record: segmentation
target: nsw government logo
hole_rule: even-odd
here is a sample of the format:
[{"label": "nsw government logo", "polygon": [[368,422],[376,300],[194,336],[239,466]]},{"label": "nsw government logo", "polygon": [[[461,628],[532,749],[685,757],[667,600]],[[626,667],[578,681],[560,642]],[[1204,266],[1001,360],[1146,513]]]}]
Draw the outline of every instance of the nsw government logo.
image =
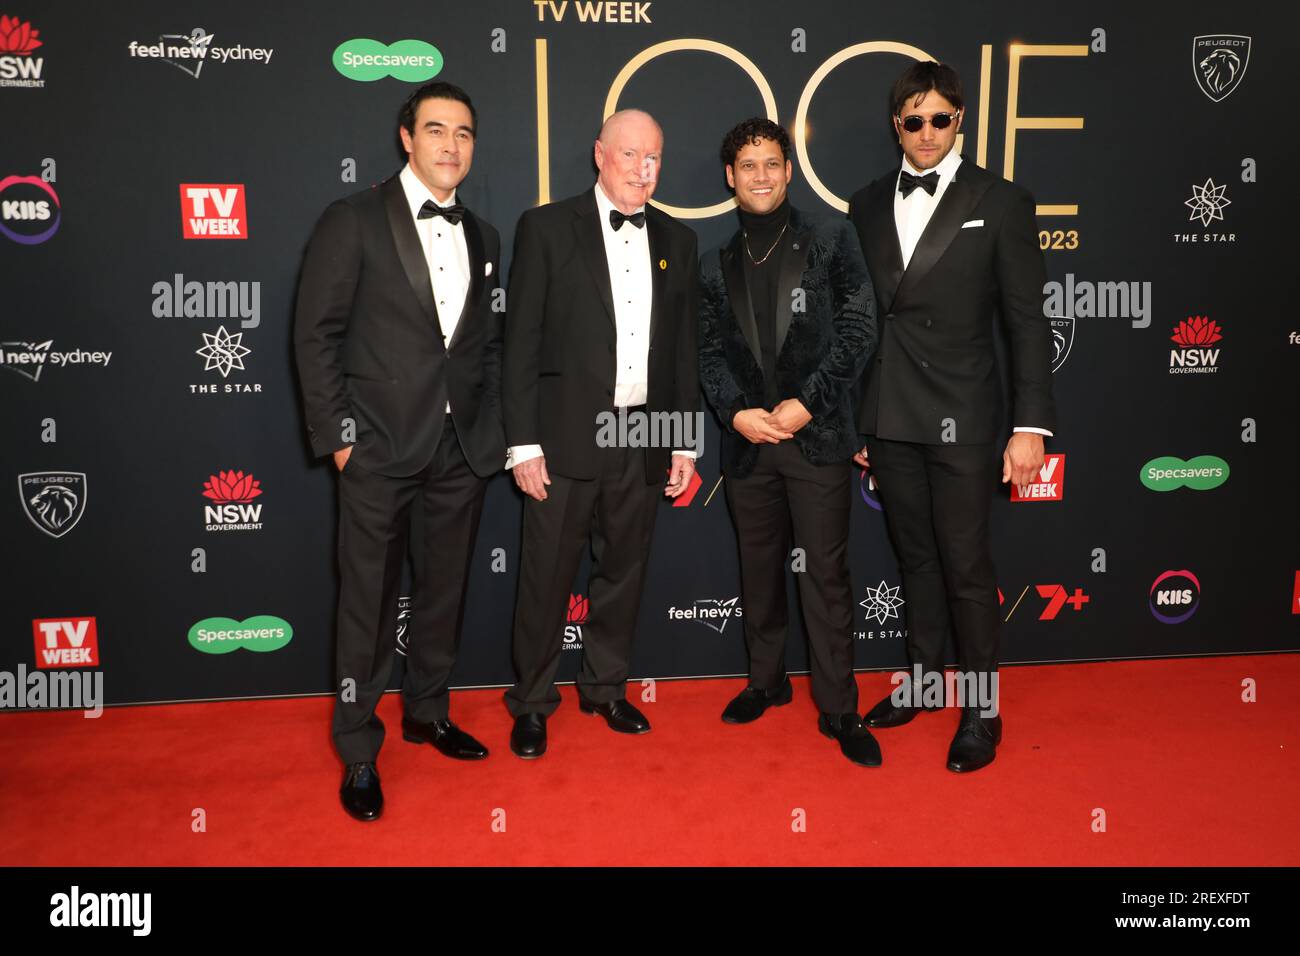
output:
[{"label": "nsw government logo", "polygon": [[1218,371],[1217,362],[1221,349],[1208,347],[1222,341],[1222,329],[1218,323],[1203,316],[1190,316],[1174,327],[1171,341],[1177,346],[1170,351],[1169,374],[1212,374]]},{"label": "nsw government logo", "polygon": [[85,511],[87,495],[87,479],[85,473],[61,471],[41,472],[18,475],[19,492],[24,511],[35,526],[53,538],[61,538],[77,525]]},{"label": "nsw government logo", "polygon": [[44,45],[39,32],[29,21],[25,21],[16,16],[0,15],[0,88],[42,88],[46,85],[43,75],[44,57],[33,55],[36,50]]},{"label": "nsw government logo", "polygon": [[1220,102],[1236,90],[1244,78],[1251,51],[1251,37],[1239,35],[1206,35],[1193,38],[1193,69],[1198,86],[1203,93],[1214,102]]},{"label": "nsw government logo", "polygon": [[590,609],[588,599],[582,594],[571,594],[568,607],[562,641],[562,650],[582,650],[582,626],[587,621]]},{"label": "nsw government logo", "polygon": [[1191,618],[1199,606],[1201,589],[1198,578],[1190,570],[1167,570],[1156,578],[1149,591],[1149,606],[1154,618],[1169,625],[1181,623]]},{"label": "nsw government logo", "polygon": [[211,532],[226,531],[257,531],[262,529],[261,514],[262,503],[251,503],[263,494],[259,480],[241,471],[231,470],[212,475],[204,482],[202,495],[213,503],[204,506],[204,520],[206,530]]}]

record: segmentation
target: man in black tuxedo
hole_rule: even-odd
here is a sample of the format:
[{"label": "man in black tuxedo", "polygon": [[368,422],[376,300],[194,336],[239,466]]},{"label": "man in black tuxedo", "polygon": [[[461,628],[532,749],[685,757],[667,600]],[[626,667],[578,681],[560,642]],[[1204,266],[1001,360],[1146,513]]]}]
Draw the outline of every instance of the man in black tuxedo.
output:
[{"label": "man in black tuxedo", "polygon": [[448,685],[459,642],[465,587],[487,479],[505,465],[505,445],[500,403],[501,318],[491,302],[498,281],[499,237],[495,228],[456,202],[456,189],[470,170],[477,130],[476,112],[466,92],[448,82],[427,83],[408,98],[399,116],[399,131],[409,164],[383,184],[332,203],[315,226],[302,267],[295,320],[295,347],[311,447],[318,456],[331,455],[339,472],[339,597],[336,663],[339,692],[333,715],[333,742],[347,767],[341,792],[343,807],[360,820],[378,818],[384,802],[375,763],[385,732],[375,710],[390,676],[396,640],[397,604],[408,547],[413,561],[413,595],[403,688],[403,737],[460,759],[486,758],[488,750],[448,719]]},{"label": "man in black tuxedo", "polygon": [[1051,334],[1041,306],[1046,271],[1038,240],[1034,201],[1027,191],[986,171],[953,151],[964,103],[957,73],[947,66],[925,61],[909,67],[892,87],[891,116],[903,153],[903,163],[852,197],[849,214],[859,234],[883,314],[880,348],[864,379],[858,424],[866,443],[854,460],[874,472],[907,597],[908,652],[920,680],[899,687],[865,716],[871,727],[896,727],[939,705],[934,695],[922,697],[923,688],[942,682],[946,637],[954,632],[964,688],[977,687],[979,695],[965,694],[961,720],[948,754],[948,768],[959,773],[978,769],[993,761],[1003,728],[996,704],[999,610],[989,535],[989,518],[1002,425],[1000,380],[994,348],[994,319],[999,313],[1010,338],[1012,434],[1002,454],[1002,482],[1029,483],[1044,461],[1043,437],[1051,435],[1056,415],[1051,390]]},{"label": "man in black tuxedo", "polygon": [[560,654],[565,611],[581,555],[590,540],[593,558],[588,590],[591,616],[584,628],[582,669],[577,681],[581,710],[601,715],[614,731],[638,734],[650,731],[649,721],[624,697],[630,652],[657,509],[665,493],[675,498],[689,487],[696,451],[675,442],[672,447],[611,447],[598,439],[600,422],[610,415],[677,414],[679,423],[699,412],[696,321],[699,283],[695,232],[648,204],[659,175],[664,140],[658,123],[644,111],[626,110],[608,117],[593,148],[599,176],[594,188],[577,196],[526,211],[518,224],[510,281],[503,389],[509,467],[525,496],[520,579],[512,640],[517,682],[504,696],[515,723],[510,746],[520,758],[537,758],[547,749],[546,718],[560,703],[554,680]]},{"label": "man in black tuxedo", "polygon": [[814,222],[790,205],[786,194],[792,172],[787,131],[769,119],[753,118],[736,125],[723,140],[721,158],[739,209],[740,230],[701,262],[700,376],[705,395],[723,423],[722,468],[740,547],[745,636],[750,658],[749,684],[722,712],[725,723],[747,723],[793,698],[784,660],[788,618],[785,564],[790,552],[789,524],[793,523],[794,542],[807,556],[807,568],[797,576],[809,642],[813,693],[822,733],[837,740],[844,755],[859,765],[880,766],[880,748],[857,714],[858,694],[853,668],[852,600],[848,556],[851,458],[859,445],[850,394],[876,344],[875,304],[871,281],[856,235],[847,221]]}]

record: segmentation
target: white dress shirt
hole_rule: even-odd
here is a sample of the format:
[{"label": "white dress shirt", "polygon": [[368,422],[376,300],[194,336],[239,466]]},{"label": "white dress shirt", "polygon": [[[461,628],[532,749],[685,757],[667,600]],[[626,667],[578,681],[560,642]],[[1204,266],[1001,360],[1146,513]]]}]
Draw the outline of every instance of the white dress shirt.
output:
[{"label": "white dress shirt", "polygon": [[[960,154],[955,149],[951,149],[935,167],[925,172],[937,172],[939,180],[933,197],[918,185],[906,198],[895,188],[894,201],[895,223],[905,271],[908,266],[917,245],[948,186],[956,176],[962,161]],[[1015,426],[1012,431],[1029,432],[1051,437],[1054,433],[1045,429],[1027,426]],[[917,177],[922,175],[904,155],[899,176],[899,182],[903,170]]]},{"label": "white dress shirt", "polygon": [[[648,395],[648,359],[653,288],[652,269],[647,225],[638,228],[626,221],[615,231],[610,220],[610,212],[616,208],[598,182],[594,189],[606,256],[615,313],[616,335],[616,372],[613,399],[614,407],[644,405]],[[507,468],[544,454],[539,443],[509,448],[507,455]],[[674,450],[674,454],[697,457],[693,450]],[[633,214],[645,211],[642,205]]]},{"label": "white dress shirt", "polygon": [[[455,193],[445,202],[439,201],[418,178],[408,163],[399,176],[427,262],[445,347],[452,340],[470,287],[470,264],[463,222],[453,225],[441,216],[418,219],[418,213],[427,200],[445,208],[455,204]],[[449,402],[445,411],[451,411]]]}]

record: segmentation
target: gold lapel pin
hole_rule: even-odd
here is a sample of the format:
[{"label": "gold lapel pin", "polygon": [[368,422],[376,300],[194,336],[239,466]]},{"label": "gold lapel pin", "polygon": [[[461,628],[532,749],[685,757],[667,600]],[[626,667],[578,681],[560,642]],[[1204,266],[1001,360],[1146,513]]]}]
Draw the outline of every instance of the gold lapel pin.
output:
[{"label": "gold lapel pin", "polygon": [[667,269],[667,263],[666,259],[659,259],[659,267],[661,271]]}]

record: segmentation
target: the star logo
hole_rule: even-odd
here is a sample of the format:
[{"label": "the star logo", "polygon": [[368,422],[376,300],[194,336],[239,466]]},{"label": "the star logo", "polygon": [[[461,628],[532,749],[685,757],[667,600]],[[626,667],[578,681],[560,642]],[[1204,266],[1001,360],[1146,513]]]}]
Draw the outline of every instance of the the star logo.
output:
[{"label": "the star logo", "polygon": [[1188,221],[1200,219],[1203,227],[1207,227],[1214,220],[1224,220],[1223,211],[1231,202],[1226,196],[1226,186],[1217,186],[1212,179],[1207,179],[1203,186],[1193,185],[1193,196],[1184,203],[1192,210]]},{"label": "the star logo", "polygon": [[883,625],[889,618],[900,619],[899,609],[906,602],[898,595],[900,586],[890,587],[882,580],[877,588],[868,587],[866,591],[867,597],[859,604],[866,609],[866,620],[874,620],[879,625]]},{"label": "the star logo", "polygon": [[214,333],[202,333],[205,345],[194,353],[206,358],[205,371],[216,370],[225,378],[233,369],[244,370],[243,357],[250,354],[251,350],[241,345],[242,332],[232,335],[222,326]]}]

